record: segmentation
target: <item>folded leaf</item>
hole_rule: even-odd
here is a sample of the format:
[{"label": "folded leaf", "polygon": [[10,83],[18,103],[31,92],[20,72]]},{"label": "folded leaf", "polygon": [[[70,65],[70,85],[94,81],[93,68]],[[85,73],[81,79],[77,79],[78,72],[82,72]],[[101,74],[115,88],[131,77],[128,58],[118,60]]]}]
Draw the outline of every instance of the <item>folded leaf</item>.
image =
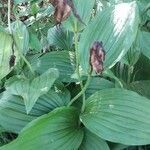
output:
[{"label": "folded leaf", "polygon": [[57,150],[57,149],[62,150],[77,150],[80,145],[82,141],[83,137],[83,132],[81,128],[80,130],[78,123],[78,119],[79,115],[76,109],[72,108],[63,107],[57,109],[46,115],[44,115],[35,120],[30,123],[23,129],[18,138],[11,143],[0,148],[0,150],[28,150],[44,150],[48,149]]},{"label": "folded leaf", "polygon": [[54,109],[58,107],[64,106],[66,105],[66,101],[60,97],[57,93],[53,91],[50,91],[46,94],[45,94],[38,98],[37,102],[36,102],[31,111],[28,115],[26,113],[25,106],[23,101],[21,97],[12,95],[7,92],[5,92],[4,91],[3,96],[0,100],[0,126],[1,126],[7,131],[13,132],[14,133],[18,133],[30,122],[40,116],[48,113]]},{"label": "folded leaf", "polygon": [[12,82],[12,84],[8,83],[11,84],[7,87],[6,88],[11,94],[21,96],[23,98],[26,108],[27,113],[29,113],[37,100],[40,96],[47,93],[53,84],[56,79],[57,79],[59,75],[58,70],[52,68],[48,70],[40,76],[37,77],[32,80],[30,80],[26,78],[20,77],[12,78],[10,82]]},{"label": "folded leaf", "polygon": [[110,68],[111,67],[122,58],[131,46],[133,42],[135,39],[137,33],[139,21],[139,18],[137,6],[136,2],[134,1],[135,2],[126,3],[122,3],[105,9],[101,12],[99,12],[96,16],[86,28],[81,35],[81,39],[79,42],[79,47],[78,52],[80,56],[80,63],[84,71],[87,72],[89,68],[89,61],[90,49],[92,45],[95,41],[102,41],[104,49],[106,53],[104,64],[104,69]]},{"label": "folded leaf", "polygon": [[92,95],[86,102],[86,107],[85,111],[81,116],[81,120],[85,126],[85,127],[98,136],[106,140],[111,141],[117,143],[121,143],[127,145],[142,145],[149,144],[150,142],[150,109],[150,103],[149,99],[146,98],[141,96],[134,92],[126,90],[120,89],[105,89],[107,90],[102,90]]}]

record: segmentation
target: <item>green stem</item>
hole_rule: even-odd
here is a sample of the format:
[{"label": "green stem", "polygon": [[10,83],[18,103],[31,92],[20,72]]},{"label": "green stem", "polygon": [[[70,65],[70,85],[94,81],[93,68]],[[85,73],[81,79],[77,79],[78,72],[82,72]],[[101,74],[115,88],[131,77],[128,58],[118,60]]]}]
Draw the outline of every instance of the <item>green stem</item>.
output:
[{"label": "green stem", "polygon": [[[88,87],[91,80],[91,74],[89,74],[88,77],[87,81],[85,85],[81,91],[72,99],[68,105],[69,106],[71,106],[80,96],[84,94],[87,88]],[[85,103],[83,103],[84,105],[82,105],[82,110],[83,112],[85,107]]]},{"label": "green stem", "polygon": [[10,34],[12,34],[11,25],[10,19],[11,11],[11,0],[8,0],[8,26]]},{"label": "green stem", "polygon": [[70,106],[81,96],[83,96],[83,101],[81,111],[81,113],[84,112],[85,106],[85,92],[90,82],[91,78],[91,70],[88,76],[87,82],[86,83],[84,87],[83,85],[80,74],[79,64],[79,60],[78,47],[78,35],[77,26],[77,22],[75,22],[74,38],[75,42],[75,46],[76,60],[76,72],[78,77],[79,83],[80,81],[81,91],[70,101],[71,102],[67,105]]},{"label": "green stem", "polygon": [[[81,79],[79,65],[79,60],[78,47],[78,36],[77,25],[77,21],[75,21],[75,26],[74,35],[75,45],[76,59],[76,71],[78,79],[80,83],[81,90],[83,90],[84,87]],[[85,102],[85,95],[83,92],[83,106]]]}]

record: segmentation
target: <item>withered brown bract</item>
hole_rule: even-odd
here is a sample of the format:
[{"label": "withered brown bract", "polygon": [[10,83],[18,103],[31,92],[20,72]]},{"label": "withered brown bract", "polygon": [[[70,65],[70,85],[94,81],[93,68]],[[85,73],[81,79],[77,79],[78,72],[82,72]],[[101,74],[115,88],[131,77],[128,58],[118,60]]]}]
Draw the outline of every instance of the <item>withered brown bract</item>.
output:
[{"label": "withered brown bract", "polygon": [[50,0],[50,2],[55,8],[54,16],[56,21],[56,24],[61,24],[62,20],[63,21],[70,15],[71,11],[71,7],[68,5],[67,0]]},{"label": "withered brown bract", "polygon": [[95,71],[96,73],[101,74],[103,70],[103,63],[105,59],[105,52],[103,48],[103,44],[102,42],[96,41],[92,46],[90,50],[90,61],[91,69]]},{"label": "withered brown bract", "polygon": [[70,15],[71,11],[72,11],[74,15],[81,23],[85,24],[82,20],[78,13],[77,12],[77,11],[72,0],[49,0],[49,1],[55,8],[54,16],[56,21],[56,24],[61,24],[62,21],[66,20],[69,15]]}]

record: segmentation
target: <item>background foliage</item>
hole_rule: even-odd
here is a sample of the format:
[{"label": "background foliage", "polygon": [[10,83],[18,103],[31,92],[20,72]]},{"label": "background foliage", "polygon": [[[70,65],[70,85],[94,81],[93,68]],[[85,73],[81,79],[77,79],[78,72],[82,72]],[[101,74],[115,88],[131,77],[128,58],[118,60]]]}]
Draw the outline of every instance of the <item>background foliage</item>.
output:
[{"label": "background foliage", "polygon": [[[150,138],[150,35],[150,4],[149,0],[73,0],[72,3],[68,0],[64,7],[59,8],[60,11],[66,11],[66,5],[72,9],[69,15],[58,24],[56,16],[57,12],[52,1],[46,0],[1,0],[0,3],[0,150],[41,150],[50,149],[54,150],[58,149],[63,150],[143,150],[149,150]],[[99,74],[93,71],[89,72],[91,70],[90,59],[91,55],[90,50],[95,41],[102,42],[105,53],[105,59],[102,63],[103,71]],[[57,0],[58,3],[63,0]]]}]

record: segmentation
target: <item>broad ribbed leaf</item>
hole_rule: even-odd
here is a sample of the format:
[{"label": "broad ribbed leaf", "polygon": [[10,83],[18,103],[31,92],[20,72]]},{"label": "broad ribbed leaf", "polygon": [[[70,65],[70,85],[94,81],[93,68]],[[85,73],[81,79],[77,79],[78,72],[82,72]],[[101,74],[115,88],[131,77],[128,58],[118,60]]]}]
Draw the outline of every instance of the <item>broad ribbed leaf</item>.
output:
[{"label": "broad ribbed leaf", "polygon": [[24,23],[20,21],[17,21],[12,24],[13,33],[13,37],[15,41],[16,46],[17,44],[17,49],[21,52],[25,54],[26,54],[29,49],[29,34],[27,29]]},{"label": "broad ribbed leaf", "polygon": [[145,80],[141,81],[136,81],[131,83],[130,85],[130,89],[140,94],[141,95],[142,95],[150,99],[150,80]]},{"label": "broad ribbed leaf", "polygon": [[[70,16],[63,24],[64,27],[69,30],[73,32],[76,30],[79,31],[83,29],[85,25],[83,24],[87,24],[91,18],[92,12],[94,6],[95,0],[75,0],[73,1],[75,10],[77,14],[78,15],[79,15],[82,21],[82,22],[77,19],[78,18],[73,15],[73,12]],[[71,0],[68,0],[69,4],[70,3],[69,1]]]},{"label": "broad ribbed leaf", "polygon": [[111,82],[111,81],[98,77],[93,77],[92,80],[91,80],[89,85],[86,91],[87,92],[85,92],[87,97],[91,96],[91,95],[100,90],[108,88],[114,88],[115,87],[114,83]]},{"label": "broad ribbed leaf", "polygon": [[39,97],[37,101],[33,107],[30,113],[27,116],[24,103],[21,97],[12,95],[7,93],[8,92],[4,92],[3,96],[0,100],[0,126],[1,126],[6,130],[14,133],[18,133],[30,122],[40,116],[50,112],[51,111],[56,108],[59,107],[66,105],[66,101],[64,99],[60,98],[57,93],[53,91],[49,91],[48,93]]},{"label": "broad ribbed leaf", "polygon": [[79,48],[78,52],[80,55],[80,63],[84,71],[87,72],[89,68],[89,60],[90,48],[94,42],[95,41],[101,41],[103,42],[103,46],[105,50],[106,54],[106,58],[104,62],[104,68],[106,69],[111,67],[122,58],[127,51],[130,47],[135,39],[137,32],[139,20],[137,6],[135,0],[134,2],[128,3],[122,3],[105,9],[101,12],[99,12],[89,25],[86,28],[81,35],[81,39],[79,42]]},{"label": "broad ribbed leaf", "polygon": [[67,50],[71,50],[71,49],[73,42],[73,33],[68,31],[66,31],[62,28],[59,28],[55,26],[55,27],[49,29],[48,32],[48,38],[47,36],[50,45],[56,46],[57,47],[61,49]]},{"label": "broad ribbed leaf", "polygon": [[32,80],[26,79],[28,78],[18,77],[14,77],[9,81],[13,83],[9,85],[6,88],[11,94],[21,96],[23,98],[26,108],[27,113],[29,113],[37,100],[40,96],[47,93],[53,84],[56,79],[57,79],[59,75],[58,70],[52,68],[48,70],[40,76],[37,77]]},{"label": "broad ribbed leaf", "polygon": [[0,34],[0,80],[8,74],[11,70],[9,64],[10,58],[12,54],[12,37],[6,33],[1,31]]},{"label": "broad ribbed leaf", "polygon": [[140,145],[149,144],[150,142],[150,109],[150,103],[149,99],[146,98],[141,96],[134,92],[126,90],[120,89],[105,89],[107,90],[102,90],[98,92],[97,92],[88,99],[86,103],[86,107],[85,111],[81,116],[81,120],[85,126],[85,127],[98,136],[106,140],[127,145]]},{"label": "broad ribbed leaf", "polygon": [[84,133],[84,137],[81,145],[79,149],[80,150],[109,150],[109,148],[106,142],[107,141],[105,141],[96,135],[92,133],[86,129],[83,131],[85,131]]},{"label": "broad ribbed leaf", "polygon": [[46,115],[44,115],[33,121],[26,126],[20,134],[18,138],[16,140],[9,144],[0,148],[0,150],[49,150],[47,149],[56,150],[77,150],[80,145],[82,141],[83,136],[83,132],[78,126],[78,112],[73,108],[62,107],[57,109]]},{"label": "broad ribbed leaf", "polygon": [[31,64],[35,71],[36,71],[41,74],[42,73],[43,73],[49,69],[50,68],[57,68],[60,74],[59,77],[60,80],[66,82],[70,82],[74,80],[72,78],[71,80],[71,75],[74,73],[75,69],[75,56],[73,52],[63,51],[52,51],[54,52],[47,53],[44,55],[35,59],[33,59],[31,60]]}]

